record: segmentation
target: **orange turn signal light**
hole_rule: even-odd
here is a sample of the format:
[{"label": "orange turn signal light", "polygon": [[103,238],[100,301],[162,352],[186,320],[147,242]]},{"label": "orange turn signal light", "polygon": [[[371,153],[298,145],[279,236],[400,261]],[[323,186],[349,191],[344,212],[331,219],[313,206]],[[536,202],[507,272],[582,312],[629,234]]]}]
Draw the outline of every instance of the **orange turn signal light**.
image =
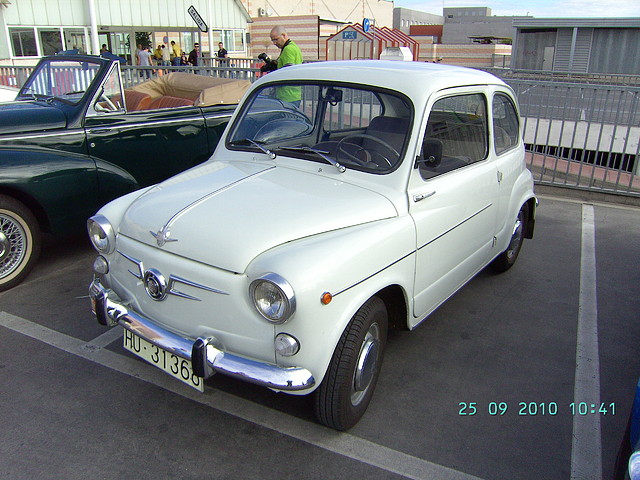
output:
[{"label": "orange turn signal light", "polygon": [[327,305],[331,302],[333,297],[331,293],[327,292],[326,292],[322,294],[321,298],[321,302],[323,305]]}]

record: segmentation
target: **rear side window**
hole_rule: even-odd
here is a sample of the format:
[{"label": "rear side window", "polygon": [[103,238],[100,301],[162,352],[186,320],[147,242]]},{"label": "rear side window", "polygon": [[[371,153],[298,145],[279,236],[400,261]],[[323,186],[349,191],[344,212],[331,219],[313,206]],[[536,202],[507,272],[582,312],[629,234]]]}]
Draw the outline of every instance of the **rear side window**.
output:
[{"label": "rear side window", "polygon": [[496,155],[500,155],[518,145],[519,133],[519,122],[515,107],[509,98],[501,93],[494,96],[492,112],[493,116],[494,142]]}]

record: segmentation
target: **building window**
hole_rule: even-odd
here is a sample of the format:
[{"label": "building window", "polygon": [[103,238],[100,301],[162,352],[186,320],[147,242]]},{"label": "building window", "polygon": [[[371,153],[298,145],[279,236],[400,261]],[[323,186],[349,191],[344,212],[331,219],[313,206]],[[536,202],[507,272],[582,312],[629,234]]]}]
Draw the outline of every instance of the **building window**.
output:
[{"label": "building window", "polygon": [[42,55],[53,55],[62,50],[63,48],[60,30],[51,30],[39,29],[40,44],[41,50]]},{"label": "building window", "polygon": [[86,29],[82,28],[20,27],[9,27],[8,30],[12,48],[12,53],[13,57],[37,57],[56,54],[61,51],[76,48],[82,52],[86,52]]},{"label": "building window", "polygon": [[13,49],[13,54],[15,57],[30,56],[36,56],[38,55],[37,51],[35,33],[33,28],[9,28],[9,33]]},{"label": "building window", "polygon": [[238,52],[246,52],[245,41],[245,31],[240,29],[226,29],[222,30],[218,29],[219,30],[213,30],[214,43],[213,50],[217,50],[217,42],[223,42],[224,47],[229,53]]}]

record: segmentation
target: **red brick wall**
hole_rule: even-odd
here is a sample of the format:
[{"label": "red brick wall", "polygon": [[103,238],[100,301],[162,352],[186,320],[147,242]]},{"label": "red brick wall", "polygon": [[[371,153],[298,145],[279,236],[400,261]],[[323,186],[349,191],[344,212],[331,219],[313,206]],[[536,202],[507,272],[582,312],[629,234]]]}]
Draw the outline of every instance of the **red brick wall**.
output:
[{"label": "red brick wall", "polygon": [[276,59],[279,55],[280,51],[270,40],[270,32],[273,27],[277,25],[283,25],[286,29],[288,35],[301,49],[304,60],[319,60],[319,17],[316,15],[307,15],[305,16],[269,17],[253,18],[253,22],[250,26],[251,40],[249,55],[254,58],[258,56],[261,52],[266,52],[272,59]]}]

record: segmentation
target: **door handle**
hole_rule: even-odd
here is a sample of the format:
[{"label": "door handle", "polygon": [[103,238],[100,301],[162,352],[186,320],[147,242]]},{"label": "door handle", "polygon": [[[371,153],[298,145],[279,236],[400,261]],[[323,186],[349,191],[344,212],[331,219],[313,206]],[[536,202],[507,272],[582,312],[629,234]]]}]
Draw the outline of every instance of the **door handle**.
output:
[{"label": "door handle", "polygon": [[432,192],[417,194],[416,193],[413,197],[414,202],[416,202],[416,203],[432,196],[437,192],[433,191]]}]

